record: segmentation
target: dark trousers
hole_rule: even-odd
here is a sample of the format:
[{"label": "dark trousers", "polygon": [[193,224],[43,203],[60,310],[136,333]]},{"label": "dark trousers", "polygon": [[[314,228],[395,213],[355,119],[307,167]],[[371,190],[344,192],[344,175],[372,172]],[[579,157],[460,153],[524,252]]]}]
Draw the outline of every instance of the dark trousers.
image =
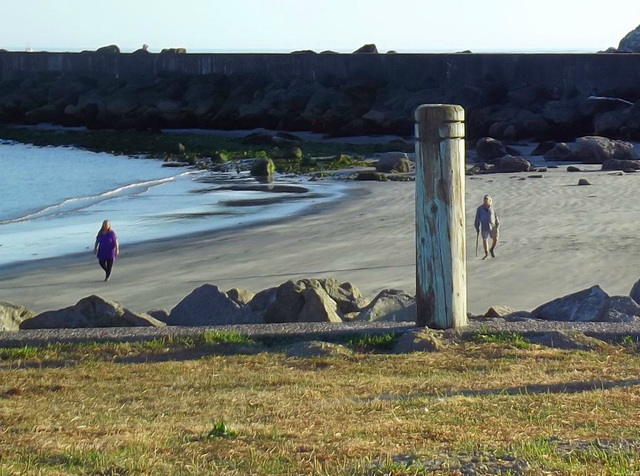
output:
[{"label": "dark trousers", "polygon": [[114,260],[112,259],[100,259],[99,262],[100,265],[105,272],[106,274],[105,279],[109,279],[112,269]]}]

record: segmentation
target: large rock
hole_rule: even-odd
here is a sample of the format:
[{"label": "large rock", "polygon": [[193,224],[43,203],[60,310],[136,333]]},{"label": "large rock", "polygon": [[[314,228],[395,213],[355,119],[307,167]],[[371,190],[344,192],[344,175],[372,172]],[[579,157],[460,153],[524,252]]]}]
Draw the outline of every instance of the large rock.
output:
[{"label": "large rock", "polygon": [[620,42],[618,47],[618,51],[622,53],[640,53],[640,25],[637,28],[629,32]]},{"label": "large rock", "polygon": [[0,301],[0,331],[18,331],[22,322],[35,316],[35,313],[22,306],[16,305],[8,302]]},{"label": "large rock", "polygon": [[302,295],[304,300],[304,304],[298,316],[297,322],[331,322],[336,323],[343,322],[337,311],[337,303],[321,288],[309,287],[303,291]]},{"label": "large rock", "polygon": [[608,322],[634,322],[640,319],[640,306],[635,300],[628,296],[612,296],[609,299],[606,307],[599,318],[599,321]]},{"label": "large rock", "polygon": [[230,325],[235,324],[252,324],[264,322],[259,314],[255,313],[248,307],[240,307],[235,301],[230,298],[215,285],[205,284],[194,290],[171,310],[167,324],[174,326]]},{"label": "large rock", "polygon": [[602,165],[602,170],[640,170],[640,160],[620,160],[611,158],[605,161]]},{"label": "large rock", "polygon": [[506,155],[493,161],[494,166],[493,171],[497,173],[506,173],[525,172],[530,170],[531,166],[530,162],[522,157],[514,156],[510,155]]},{"label": "large rock", "polygon": [[551,301],[540,306],[532,311],[533,317],[541,319],[555,321],[597,321],[605,311],[609,303],[609,296],[597,285],[589,288]]},{"label": "large rock", "polygon": [[272,176],[275,172],[275,165],[273,161],[269,158],[258,158],[253,161],[250,172],[252,176],[263,177]]},{"label": "large rock", "polygon": [[544,153],[544,159],[548,161],[570,161],[575,160],[575,155],[572,149],[565,143],[558,143],[551,149]]},{"label": "large rock", "polygon": [[556,142],[552,141],[543,141],[538,144],[531,152],[532,157],[533,156],[542,156],[552,149],[557,145]]},{"label": "large rock", "polygon": [[242,307],[250,303],[255,296],[253,292],[247,290],[245,289],[233,288],[227,291],[227,296],[241,307]]},{"label": "large rock", "polygon": [[477,159],[481,162],[491,162],[496,159],[503,157],[507,155],[507,151],[503,143],[500,141],[490,137],[485,137],[478,140],[476,147]]},{"label": "large rock", "polygon": [[275,295],[275,299],[268,305],[264,314],[264,320],[268,323],[279,323],[296,322],[305,302],[302,292],[307,288],[304,284],[290,280],[280,285],[276,290]]},{"label": "large rock", "polygon": [[416,303],[414,297],[401,290],[389,289],[385,289],[380,292],[372,301],[360,314],[356,319],[366,321],[389,321],[393,322],[408,321],[416,321]]},{"label": "large rock", "polygon": [[406,153],[398,153],[396,154],[388,154],[380,158],[376,164],[376,171],[386,173],[405,173],[411,171],[411,163],[408,159]]},{"label": "large rock", "polygon": [[625,160],[636,160],[640,158],[635,152],[633,144],[629,142],[617,140],[612,140],[604,137],[596,136],[586,136],[577,139],[574,152],[576,159],[584,163],[601,164],[610,159]]},{"label": "large rock", "polygon": [[357,287],[350,283],[342,283],[334,278],[324,278],[320,279],[303,279],[296,281],[287,281],[275,289],[266,290],[257,294],[248,305],[251,309],[263,313],[266,322],[309,322],[313,321],[328,322],[341,322],[345,315],[360,311],[367,304]]},{"label": "large rock", "polygon": [[354,51],[353,54],[378,54],[378,52],[377,48],[375,44],[366,44]]},{"label": "large rock", "polygon": [[20,325],[20,329],[75,328],[122,327],[164,327],[164,323],[147,314],[138,314],[133,312],[116,302],[110,301],[95,295],[81,299],[73,306],[58,310],[44,312],[24,321]]},{"label": "large rock", "polygon": [[630,292],[630,297],[638,304],[640,304],[640,280],[638,280],[632,287],[632,288]]}]

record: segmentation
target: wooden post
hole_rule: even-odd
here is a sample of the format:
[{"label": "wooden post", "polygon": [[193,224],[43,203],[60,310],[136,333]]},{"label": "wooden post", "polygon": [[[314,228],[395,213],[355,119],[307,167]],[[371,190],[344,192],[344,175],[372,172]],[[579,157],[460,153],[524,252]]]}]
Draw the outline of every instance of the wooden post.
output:
[{"label": "wooden post", "polygon": [[442,329],[467,326],[466,251],[465,226],[465,172],[464,109],[457,105],[422,105],[415,110],[416,130],[416,278],[417,326]]}]

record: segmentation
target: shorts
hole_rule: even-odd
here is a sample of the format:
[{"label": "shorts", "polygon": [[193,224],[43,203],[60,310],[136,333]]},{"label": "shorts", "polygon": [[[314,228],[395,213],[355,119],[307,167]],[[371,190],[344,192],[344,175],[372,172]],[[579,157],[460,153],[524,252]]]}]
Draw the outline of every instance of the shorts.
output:
[{"label": "shorts", "polygon": [[482,230],[481,233],[483,239],[485,240],[489,238],[490,237],[493,239],[497,239],[499,234],[498,229],[494,228],[490,230]]}]

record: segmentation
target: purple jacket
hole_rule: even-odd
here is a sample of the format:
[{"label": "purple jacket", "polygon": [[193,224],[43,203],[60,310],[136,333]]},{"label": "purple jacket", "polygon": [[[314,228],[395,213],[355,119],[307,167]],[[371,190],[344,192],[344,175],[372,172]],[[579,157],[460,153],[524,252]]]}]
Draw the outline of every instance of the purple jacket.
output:
[{"label": "purple jacket", "polygon": [[98,245],[97,257],[99,260],[112,259],[116,259],[116,245],[117,237],[114,231],[110,230],[110,231],[104,234],[101,232],[98,233],[96,237],[96,241]]}]

